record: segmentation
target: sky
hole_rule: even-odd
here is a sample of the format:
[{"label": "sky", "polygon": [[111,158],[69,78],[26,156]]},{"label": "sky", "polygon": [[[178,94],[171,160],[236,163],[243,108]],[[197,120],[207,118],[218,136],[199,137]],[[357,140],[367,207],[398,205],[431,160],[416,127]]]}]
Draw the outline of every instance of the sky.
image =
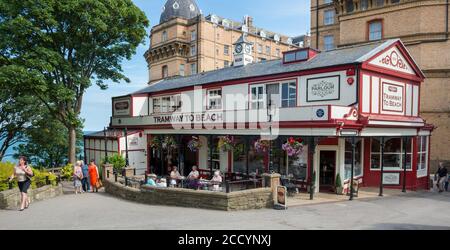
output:
[{"label": "sky", "polygon": [[[196,1],[205,16],[209,14],[215,14],[219,16],[237,21],[241,21],[245,15],[249,15],[253,17],[255,26],[271,31],[291,36],[295,36],[304,34],[310,30],[310,0],[199,0]],[[132,0],[140,9],[144,11],[150,22],[145,43],[139,46],[136,53],[130,61],[123,61],[122,66],[124,73],[131,81],[131,83],[110,83],[108,90],[101,90],[95,84],[87,90],[82,107],[81,116],[84,120],[84,131],[94,131],[103,130],[104,127],[108,126],[111,114],[111,98],[115,96],[122,96],[134,92],[147,86],[148,76],[147,64],[143,56],[149,46],[149,35],[151,27],[158,24],[161,12],[166,0]]]}]

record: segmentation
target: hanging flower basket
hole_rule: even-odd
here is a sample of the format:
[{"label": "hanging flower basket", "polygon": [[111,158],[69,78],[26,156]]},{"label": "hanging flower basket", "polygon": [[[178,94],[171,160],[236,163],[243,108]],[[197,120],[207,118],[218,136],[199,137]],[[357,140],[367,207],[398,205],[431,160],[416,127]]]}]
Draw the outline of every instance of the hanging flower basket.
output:
[{"label": "hanging flower basket", "polygon": [[162,145],[162,141],[160,137],[161,136],[154,136],[151,141],[150,144],[151,147],[155,149],[160,149]]},{"label": "hanging flower basket", "polygon": [[189,141],[187,146],[192,152],[196,152],[200,149],[202,145],[198,137],[193,136],[191,140]]},{"label": "hanging flower basket", "polygon": [[293,157],[293,156],[297,156],[303,153],[303,149],[304,145],[303,144],[303,140],[300,138],[297,139],[297,140],[292,137],[290,137],[287,142],[282,145],[282,149],[287,152],[288,156]]},{"label": "hanging flower basket", "polygon": [[177,144],[175,140],[172,136],[165,136],[163,141],[162,142],[162,148],[165,149],[173,149],[177,148]]},{"label": "hanging flower basket", "polygon": [[268,152],[270,146],[270,142],[267,140],[258,139],[254,144],[255,150],[260,153],[263,153]]},{"label": "hanging flower basket", "polygon": [[231,151],[234,149],[235,145],[234,139],[230,136],[221,136],[217,138],[219,138],[218,145],[218,149],[227,152],[227,151]]}]

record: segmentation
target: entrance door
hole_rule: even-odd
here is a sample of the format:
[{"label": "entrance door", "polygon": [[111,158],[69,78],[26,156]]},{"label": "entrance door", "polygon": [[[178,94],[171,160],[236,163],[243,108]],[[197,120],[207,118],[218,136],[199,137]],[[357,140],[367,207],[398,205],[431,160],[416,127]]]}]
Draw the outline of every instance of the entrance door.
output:
[{"label": "entrance door", "polygon": [[319,176],[320,192],[333,192],[334,188],[335,175],[336,165],[336,151],[331,151],[324,150],[326,151],[320,151],[320,159],[319,166],[320,170],[319,171],[320,175]]}]

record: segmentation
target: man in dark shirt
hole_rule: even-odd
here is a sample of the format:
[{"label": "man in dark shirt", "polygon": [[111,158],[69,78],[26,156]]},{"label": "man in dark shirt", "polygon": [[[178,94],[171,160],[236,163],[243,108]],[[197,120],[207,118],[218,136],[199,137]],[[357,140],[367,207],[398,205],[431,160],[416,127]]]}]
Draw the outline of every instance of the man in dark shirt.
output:
[{"label": "man in dark shirt", "polygon": [[444,188],[444,185],[447,180],[447,176],[448,172],[446,166],[442,163],[444,162],[440,162],[439,164],[439,168],[436,173],[435,175],[437,180],[437,185],[439,189],[439,192],[443,192]]}]

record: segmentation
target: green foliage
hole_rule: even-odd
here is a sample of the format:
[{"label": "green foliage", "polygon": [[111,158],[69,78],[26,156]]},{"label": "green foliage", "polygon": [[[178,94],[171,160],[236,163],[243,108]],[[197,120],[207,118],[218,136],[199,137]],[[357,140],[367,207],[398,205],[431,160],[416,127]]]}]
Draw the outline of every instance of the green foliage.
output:
[{"label": "green foliage", "polygon": [[341,188],[342,186],[341,178],[339,173],[338,172],[336,176],[335,187],[337,188]]},{"label": "green foliage", "polygon": [[[31,164],[41,167],[45,166],[52,167],[58,167],[62,166],[67,162],[68,140],[67,136],[68,132],[67,128],[60,122],[52,118],[50,114],[49,115],[47,110],[44,115],[39,119],[32,121],[32,126],[25,133],[27,140],[25,144],[22,144],[15,148],[18,153],[14,155],[16,158],[21,155],[26,156]],[[79,129],[77,135],[77,140],[81,141],[82,137],[82,133]],[[81,147],[77,147],[77,154],[81,151]]]},{"label": "green foliage", "polygon": [[71,180],[73,176],[74,170],[74,168],[72,164],[69,164],[67,165],[61,169],[61,179],[66,180]]},{"label": "green foliage", "polygon": [[[139,45],[144,41],[149,23],[144,13],[130,0],[76,0],[66,1],[44,0],[1,0],[0,6],[0,82],[6,86],[16,86],[24,93],[28,93],[39,101],[39,105],[44,105],[53,118],[61,122],[69,131],[70,136],[74,130],[81,128],[83,122],[80,116],[84,92],[95,82],[101,89],[107,89],[106,80],[117,83],[131,81],[123,74],[122,63],[124,59],[130,60]],[[75,157],[76,140],[69,140],[69,150],[71,158]],[[68,159],[72,162],[76,159]]]},{"label": "green foliage", "polygon": [[[46,181],[47,175],[51,185],[56,186],[57,184],[57,177],[53,173],[47,172],[44,170],[40,170],[36,168],[33,168],[34,177],[32,177],[31,188],[33,189],[41,187],[46,185]],[[7,179],[13,174],[15,165],[13,163],[5,162],[7,163],[1,162],[0,163],[0,191],[8,190],[10,188],[9,187]],[[16,180],[12,180],[13,188],[15,188],[18,186]]]},{"label": "green foliage", "polygon": [[[111,164],[116,172],[120,172],[125,166],[126,165],[126,161],[125,158],[118,154],[115,154],[111,156],[108,156],[108,163]],[[103,166],[106,162],[106,158],[103,158],[101,163],[102,163]],[[100,172],[100,169],[99,170]]]}]

